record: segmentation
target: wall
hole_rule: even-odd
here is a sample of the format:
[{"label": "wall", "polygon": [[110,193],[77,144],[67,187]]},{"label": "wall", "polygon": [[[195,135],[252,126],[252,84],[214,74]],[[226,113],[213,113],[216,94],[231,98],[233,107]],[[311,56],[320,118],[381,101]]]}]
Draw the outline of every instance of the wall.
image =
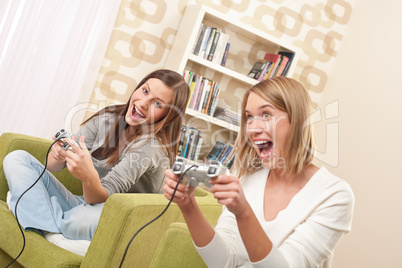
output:
[{"label": "wall", "polygon": [[[138,1],[122,0],[119,12],[105,58],[101,69],[91,98],[88,115],[110,104],[126,102],[133,89],[142,77],[155,69],[163,68],[182,15],[187,5],[194,4],[202,4],[210,7],[222,13],[227,14],[243,22],[291,44],[297,48],[300,56],[295,72],[294,77],[302,82],[310,91],[313,100],[316,104],[320,102],[328,77],[328,73],[333,64],[349,19],[352,12],[352,0],[317,0],[305,2],[297,1],[273,0],[266,1],[254,0],[228,1],[196,0],[170,0],[169,5],[167,0]],[[242,51],[230,52],[235,54],[229,57],[240,57],[245,58],[243,67],[246,71],[250,70],[256,59],[249,54],[250,49],[246,48]],[[258,51],[258,48],[252,48],[253,53],[263,57],[265,51]]]},{"label": "wall", "polygon": [[[330,170],[350,183],[355,195],[356,201],[352,231],[344,237],[336,251],[333,267],[402,267],[401,247],[402,229],[402,178],[401,163],[402,139],[401,110],[402,90],[401,70],[402,54],[402,36],[400,32],[402,8],[402,2],[397,0],[387,1],[370,1],[358,0],[354,6],[353,13],[336,59],[333,70],[329,75],[321,107],[338,101],[339,116],[328,121],[339,123],[339,163],[332,167],[327,165]],[[322,146],[327,138],[323,131],[320,139]]]}]

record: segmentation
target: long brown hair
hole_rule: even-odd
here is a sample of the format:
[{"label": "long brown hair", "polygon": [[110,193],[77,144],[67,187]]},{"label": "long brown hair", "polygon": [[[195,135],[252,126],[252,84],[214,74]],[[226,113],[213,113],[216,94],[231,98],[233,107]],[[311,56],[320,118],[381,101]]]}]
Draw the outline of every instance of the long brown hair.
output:
[{"label": "long brown hair", "polygon": [[293,79],[284,77],[277,77],[264,80],[253,86],[245,93],[242,104],[241,124],[240,131],[236,141],[237,153],[235,162],[237,171],[239,176],[250,174],[263,167],[261,161],[257,163],[253,160],[260,159],[258,155],[250,144],[246,134],[246,118],[245,109],[249,95],[253,92],[282,111],[287,112],[289,119],[291,128],[289,134],[287,146],[284,153],[285,165],[283,172],[290,174],[299,172],[308,164],[312,162],[314,156],[313,154],[315,147],[315,137],[313,125],[309,123],[309,116],[312,111],[312,105],[308,93],[302,85],[297,81]]},{"label": "long brown hair", "polygon": [[107,113],[114,114],[117,116],[115,121],[106,136],[104,148],[101,154],[108,159],[108,165],[115,165],[119,160],[121,155],[127,144],[133,141],[138,141],[143,135],[147,135],[145,142],[154,137],[157,139],[164,149],[172,165],[175,159],[177,152],[177,146],[186,107],[190,92],[190,88],[181,75],[174,71],[166,69],[161,69],[150,73],[142,79],[133,92],[139,88],[151,78],[155,78],[161,80],[165,85],[173,90],[173,103],[168,106],[169,110],[166,116],[158,122],[152,123],[152,126],[139,125],[134,133],[129,136],[125,142],[120,140],[120,136],[128,126],[124,119],[130,105],[130,98],[126,104],[110,106],[105,108],[98,112],[82,123],[83,125],[94,117]]}]

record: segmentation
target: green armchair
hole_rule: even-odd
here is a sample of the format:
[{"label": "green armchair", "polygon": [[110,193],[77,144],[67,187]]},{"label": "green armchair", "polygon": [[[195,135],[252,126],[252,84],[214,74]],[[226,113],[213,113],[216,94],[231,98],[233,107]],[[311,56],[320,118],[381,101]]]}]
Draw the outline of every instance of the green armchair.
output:
[{"label": "green armchair", "polygon": [[[12,267],[118,267],[128,243],[134,233],[145,224],[161,213],[169,202],[162,194],[114,194],[108,198],[101,215],[98,227],[84,258],[48,242],[45,238],[33,231],[25,231],[26,245],[23,253]],[[175,203],[171,205],[164,215],[141,231],[133,241],[126,256],[123,267],[205,267],[204,263],[193,246],[188,230],[179,210]],[[4,175],[2,163],[4,158],[10,151],[24,149],[43,162],[52,141],[14,133],[5,133],[0,136],[0,266],[4,267],[16,257],[22,248],[22,237],[14,216],[9,210],[6,203],[6,197],[8,186]],[[215,225],[221,212],[221,207],[208,191],[197,188],[196,193],[197,202],[211,224]],[[57,175],[58,179],[75,194],[82,194],[81,182],[75,178],[65,169]]]}]

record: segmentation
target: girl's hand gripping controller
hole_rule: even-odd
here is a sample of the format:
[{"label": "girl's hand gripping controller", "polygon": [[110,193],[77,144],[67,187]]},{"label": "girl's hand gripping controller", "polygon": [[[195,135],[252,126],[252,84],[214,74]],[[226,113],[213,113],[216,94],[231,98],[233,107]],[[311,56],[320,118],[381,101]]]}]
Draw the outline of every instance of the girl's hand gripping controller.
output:
[{"label": "girl's hand gripping controller", "polygon": [[198,186],[199,182],[203,182],[205,186],[210,187],[212,186],[209,182],[210,178],[213,178],[219,175],[224,175],[222,174],[230,175],[229,170],[218,161],[217,160],[213,160],[208,163],[199,166],[197,165],[186,164],[185,160],[178,158],[175,162],[172,168],[174,174],[180,175],[184,173],[188,169],[189,169],[183,177],[182,183],[186,185],[190,185],[195,187]]},{"label": "girl's hand gripping controller", "polygon": [[[63,149],[65,150],[69,150],[73,151],[73,148],[63,139],[68,138],[73,139],[72,135],[68,133],[68,132],[63,129],[60,130],[60,131],[55,134],[56,141],[57,140],[61,140],[65,143],[62,146]],[[81,147],[80,146],[77,140],[76,142],[79,147]]]}]

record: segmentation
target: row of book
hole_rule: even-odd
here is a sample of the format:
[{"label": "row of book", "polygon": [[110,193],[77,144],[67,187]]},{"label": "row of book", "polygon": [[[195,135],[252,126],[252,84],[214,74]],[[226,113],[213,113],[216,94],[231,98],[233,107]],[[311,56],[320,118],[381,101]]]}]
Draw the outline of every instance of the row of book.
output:
[{"label": "row of book", "polygon": [[[178,148],[178,156],[185,158],[189,160],[197,162],[199,160],[200,152],[202,147],[203,139],[198,129],[184,125],[183,124],[181,131]],[[210,160],[216,160],[220,161],[223,165],[230,169],[233,164],[235,155],[235,151],[233,145],[229,144],[225,144],[221,142],[217,141],[212,149],[204,160],[203,162],[207,162]]]},{"label": "row of book", "polygon": [[213,116],[219,100],[219,90],[218,83],[188,70],[184,70],[183,77],[190,87],[190,98],[187,107],[194,110],[208,115]]},{"label": "row of book", "polygon": [[193,54],[202,58],[221,65],[225,66],[228,54],[230,47],[230,43],[228,42],[229,36],[222,31],[222,29],[215,27],[211,27],[201,24],[198,33],[196,41],[193,48]]},{"label": "row of book", "polygon": [[203,139],[198,129],[194,128],[184,125],[182,125],[180,137],[178,147],[178,156],[189,159],[189,160],[198,161],[199,155],[202,145]]},{"label": "row of book", "polygon": [[259,59],[253,66],[248,75],[248,77],[253,78],[259,81],[269,78],[280,76],[285,76],[289,68],[294,57],[294,53],[285,51],[281,51],[276,54],[272,53],[266,53],[263,59]]},{"label": "row of book", "polygon": [[206,163],[210,160],[217,160],[220,162],[229,169],[232,167],[236,153],[233,145],[231,144],[225,144],[221,142],[217,141],[205,160]]}]

